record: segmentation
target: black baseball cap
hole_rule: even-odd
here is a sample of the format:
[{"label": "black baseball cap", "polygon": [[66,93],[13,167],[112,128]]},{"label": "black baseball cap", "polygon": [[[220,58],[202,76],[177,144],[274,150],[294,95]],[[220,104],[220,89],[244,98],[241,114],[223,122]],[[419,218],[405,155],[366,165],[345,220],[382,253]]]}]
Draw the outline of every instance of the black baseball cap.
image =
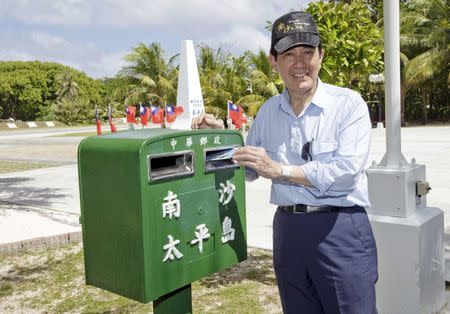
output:
[{"label": "black baseball cap", "polygon": [[273,23],[271,43],[271,53],[281,54],[290,48],[300,45],[307,45],[315,47],[319,46],[320,42],[320,36],[315,22],[312,16],[308,12],[292,11],[280,17]]}]

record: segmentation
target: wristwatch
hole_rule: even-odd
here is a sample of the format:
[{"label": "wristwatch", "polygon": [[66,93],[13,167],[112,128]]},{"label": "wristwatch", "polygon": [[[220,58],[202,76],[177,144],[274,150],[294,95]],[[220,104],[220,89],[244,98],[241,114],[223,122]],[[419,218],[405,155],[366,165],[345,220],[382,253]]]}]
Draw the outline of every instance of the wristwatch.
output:
[{"label": "wristwatch", "polygon": [[292,174],[292,170],[291,166],[283,165],[281,167],[281,176],[284,177],[282,178],[286,180],[290,178],[291,178]]}]

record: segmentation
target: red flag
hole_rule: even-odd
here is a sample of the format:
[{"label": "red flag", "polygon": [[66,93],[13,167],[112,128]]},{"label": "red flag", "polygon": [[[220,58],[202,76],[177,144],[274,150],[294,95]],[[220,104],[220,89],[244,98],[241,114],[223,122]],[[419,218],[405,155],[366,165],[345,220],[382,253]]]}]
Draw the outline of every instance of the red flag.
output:
[{"label": "red flag", "polygon": [[148,124],[149,118],[150,120],[151,113],[150,109],[144,106],[140,105],[140,120],[142,125],[147,126]]},{"label": "red flag", "polygon": [[236,129],[241,129],[242,125],[242,122],[239,120],[232,120],[232,122]]},{"label": "red flag", "polygon": [[166,105],[166,119],[168,123],[173,123],[178,116],[184,112],[183,107],[181,106]]},{"label": "red flag", "polygon": [[157,107],[151,106],[151,109],[152,123],[156,124],[160,124],[163,123],[164,119],[164,109]]},{"label": "red flag", "polygon": [[100,122],[98,112],[97,105],[95,105],[95,115],[96,123],[97,135],[101,135],[101,120]]},{"label": "red flag", "polygon": [[181,106],[176,105],[174,108],[174,111],[176,115],[177,116],[181,115],[184,111],[183,107]]},{"label": "red flag", "polygon": [[244,116],[244,111],[241,106],[238,106],[229,101],[228,104],[228,110],[229,116],[236,128],[236,129],[240,129],[241,128],[243,123],[247,123],[247,120],[245,114]]},{"label": "red flag", "polygon": [[112,120],[112,112],[110,104],[108,104],[108,118],[111,131],[112,132],[116,132],[117,130],[117,129]]},{"label": "red flag", "polygon": [[135,116],[136,111],[136,107],[132,106],[126,106],[125,109],[127,116],[127,123],[132,123],[137,124],[137,122]]}]

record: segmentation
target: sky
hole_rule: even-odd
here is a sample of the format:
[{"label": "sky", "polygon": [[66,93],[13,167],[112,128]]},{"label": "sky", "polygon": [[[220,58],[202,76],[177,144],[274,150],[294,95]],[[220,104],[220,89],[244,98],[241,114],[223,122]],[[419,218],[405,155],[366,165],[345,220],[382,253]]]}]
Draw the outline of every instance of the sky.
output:
[{"label": "sky", "polygon": [[95,78],[112,77],[126,64],[123,58],[139,43],[149,44],[158,41],[164,50],[166,59],[179,52],[181,40],[193,40],[195,44],[205,44],[213,48],[222,47],[225,51],[238,55],[247,50],[256,51],[263,48],[268,54],[270,43],[270,33],[265,29],[266,21],[272,21],[291,10],[305,9],[309,1],[305,0],[264,1],[248,0],[0,0],[0,60],[34,60],[58,62],[76,68]]}]

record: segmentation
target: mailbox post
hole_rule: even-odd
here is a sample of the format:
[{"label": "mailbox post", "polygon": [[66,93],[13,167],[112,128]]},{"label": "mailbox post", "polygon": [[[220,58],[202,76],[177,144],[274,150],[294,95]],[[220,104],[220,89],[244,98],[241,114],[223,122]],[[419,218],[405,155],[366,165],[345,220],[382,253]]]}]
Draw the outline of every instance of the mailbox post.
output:
[{"label": "mailbox post", "polygon": [[182,313],[191,312],[191,283],[247,259],[244,170],[232,161],[230,156],[216,158],[234,147],[244,145],[240,132],[225,130],[209,130],[187,131],[164,129],[144,129],[87,138],[80,143],[78,154],[81,209],[86,283],[144,303],[154,301],[155,312],[163,313],[165,308],[176,307]]}]

